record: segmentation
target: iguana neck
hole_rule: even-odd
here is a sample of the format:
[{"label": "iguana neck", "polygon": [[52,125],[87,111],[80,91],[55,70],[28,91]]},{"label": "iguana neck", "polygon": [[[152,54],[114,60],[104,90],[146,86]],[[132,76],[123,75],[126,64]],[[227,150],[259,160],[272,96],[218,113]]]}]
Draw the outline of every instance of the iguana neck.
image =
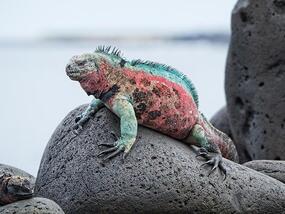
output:
[{"label": "iguana neck", "polygon": [[111,87],[108,82],[103,72],[97,73],[93,72],[89,74],[81,80],[80,79],[80,84],[81,86],[88,95],[93,95],[97,98],[98,98],[102,95],[100,94],[107,92]]}]

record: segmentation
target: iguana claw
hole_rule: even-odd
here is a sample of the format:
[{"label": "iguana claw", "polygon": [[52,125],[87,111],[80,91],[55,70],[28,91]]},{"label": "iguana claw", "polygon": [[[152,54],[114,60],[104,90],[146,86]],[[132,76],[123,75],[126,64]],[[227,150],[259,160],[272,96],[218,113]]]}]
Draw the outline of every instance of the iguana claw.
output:
[{"label": "iguana claw", "polygon": [[83,128],[81,125],[77,124],[76,124],[73,126],[72,133],[77,136],[79,133],[80,132],[84,129]]},{"label": "iguana claw", "polygon": [[114,146],[111,147],[111,148],[104,150],[98,154],[98,157],[100,157],[105,154],[111,152],[115,151],[116,150],[118,149]]},{"label": "iguana claw", "polygon": [[88,121],[89,117],[85,116],[81,114],[79,114],[75,119],[75,124],[72,129],[73,134],[77,136],[83,129],[83,125]]},{"label": "iguana claw", "polygon": [[[108,144],[110,143],[102,143],[98,144],[99,148],[101,146],[112,147],[116,145],[116,143]],[[119,137],[113,132],[110,132],[110,133],[115,140],[118,141]]]},{"label": "iguana claw", "polygon": [[72,128],[72,132],[76,137],[79,133],[79,132],[83,130],[83,127],[86,122],[101,108],[105,105],[98,99],[93,99],[89,106],[82,112],[78,114],[75,118],[75,124]]},{"label": "iguana claw", "polygon": [[221,163],[219,163],[219,168],[224,175],[225,176],[223,180],[226,180],[227,176],[227,170],[223,164]]},{"label": "iguana claw", "polygon": [[[112,147],[103,151],[98,154],[98,157],[100,157],[105,154],[112,153],[103,158],[103,161],[105,161],[114,157],[121,152],[125,151],[124,150],[123,148],[116,145],[113,145]],[[108,146],[111,144],[100,144],[103,145],[108,145]]]},{"label": "iguana claw", "polygon": [[115,145],[113,144],[105,143],[101,143],[97,145],[100,146],[112,147]]},{"label": "iguana claw", "polygon": [[76,116],[75,121],[77,124],[79,122],[82,117],[82,114],[80,114]]},{"label": "iguana claw", "polygon": [[115,138],[116,142],[119,138],[116,134],[115,132],[111,131],[110,134]]},{"label": "iguana claw", "polygon": [[213,166],[210,171],[208,175],[209,177],[219,166],[219,170],[220,169],[223,174],[224,172],[225,177],[224,180],[226,179],[227,171],[223,163],[222,157],[221,154],[210,155],[208,154],[203,156],[204,157],[209,160],[201,165],[201,166],[210,165],[212,165]]},{"label": "iguana claw", "polygon": [[[100,157],[106,154],[110,153],[110,154],[103,158],[103,161],[110,159],[114,157],[118,154],[122,152],[124,153],[123,156],[123,160],[125,159],[130,150],[131,146],[132,146],[134,141],[125,141],[119,138],[118,139],[118,140],[112,144],[104,143],[99,144],[99,146],[106,146],[111,148],[109,148],[104,150],[98,154],[98,157]],[[117,138],[117,137],[114,133],[110,133],[113,135]]]}]

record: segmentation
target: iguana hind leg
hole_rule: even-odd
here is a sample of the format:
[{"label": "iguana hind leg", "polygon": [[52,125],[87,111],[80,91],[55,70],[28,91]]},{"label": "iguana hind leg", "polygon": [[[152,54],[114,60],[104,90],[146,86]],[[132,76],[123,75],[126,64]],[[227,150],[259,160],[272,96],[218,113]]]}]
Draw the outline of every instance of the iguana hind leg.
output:
[{"label": "iguana hind leg", "polygon": [[208,161],[201,165],[212,165],[212,169],[210,171],[209,175],[217,168],[219,167],[222,172],[226,175],[227,171],[225,167],[224,166],[222,156],[219,147],[215,144],[207,139],[206,133],[202,126],[198,124],[196,124],[192,129],[188,137],[184,140],[183,141],[192,145],[194,145],[200,147],[198,151],[198,155],[196,156],[201,156],[207,159],[207,160]]}]

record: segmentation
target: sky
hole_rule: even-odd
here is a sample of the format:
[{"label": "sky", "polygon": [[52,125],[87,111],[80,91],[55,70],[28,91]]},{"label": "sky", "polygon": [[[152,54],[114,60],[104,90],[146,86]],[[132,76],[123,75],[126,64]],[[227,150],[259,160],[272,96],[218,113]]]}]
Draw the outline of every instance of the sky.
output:
[{"label": "sky", "polygon": [[82,0],[78,1],[72,0],[50,0],[46,1],[32,0],[18,1],[20,0],[1,0],[0,13],[0,39],[25,39],[63,34],[91,34],[95,35],[126,34],[147,34],[160,33],[187,32],[230,31],[230,17],[231,11],[236,1],[234,0],[219,0],[215,1],[211,0],[202,1],[192,0],[145,0],[141,1],[127,0],[122,0],[118,1],[112,0]]}]

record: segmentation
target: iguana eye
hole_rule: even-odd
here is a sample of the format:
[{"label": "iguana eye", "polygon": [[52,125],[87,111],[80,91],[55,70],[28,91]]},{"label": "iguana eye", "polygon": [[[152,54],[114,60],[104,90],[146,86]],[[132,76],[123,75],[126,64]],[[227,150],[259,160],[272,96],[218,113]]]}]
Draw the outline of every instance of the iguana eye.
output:
[{"label": "iguana eye", "polygon": [[78,66],[82,66],[86,64],[87,60],[81,60],[83,61],[78,61],[77,64]]}]

